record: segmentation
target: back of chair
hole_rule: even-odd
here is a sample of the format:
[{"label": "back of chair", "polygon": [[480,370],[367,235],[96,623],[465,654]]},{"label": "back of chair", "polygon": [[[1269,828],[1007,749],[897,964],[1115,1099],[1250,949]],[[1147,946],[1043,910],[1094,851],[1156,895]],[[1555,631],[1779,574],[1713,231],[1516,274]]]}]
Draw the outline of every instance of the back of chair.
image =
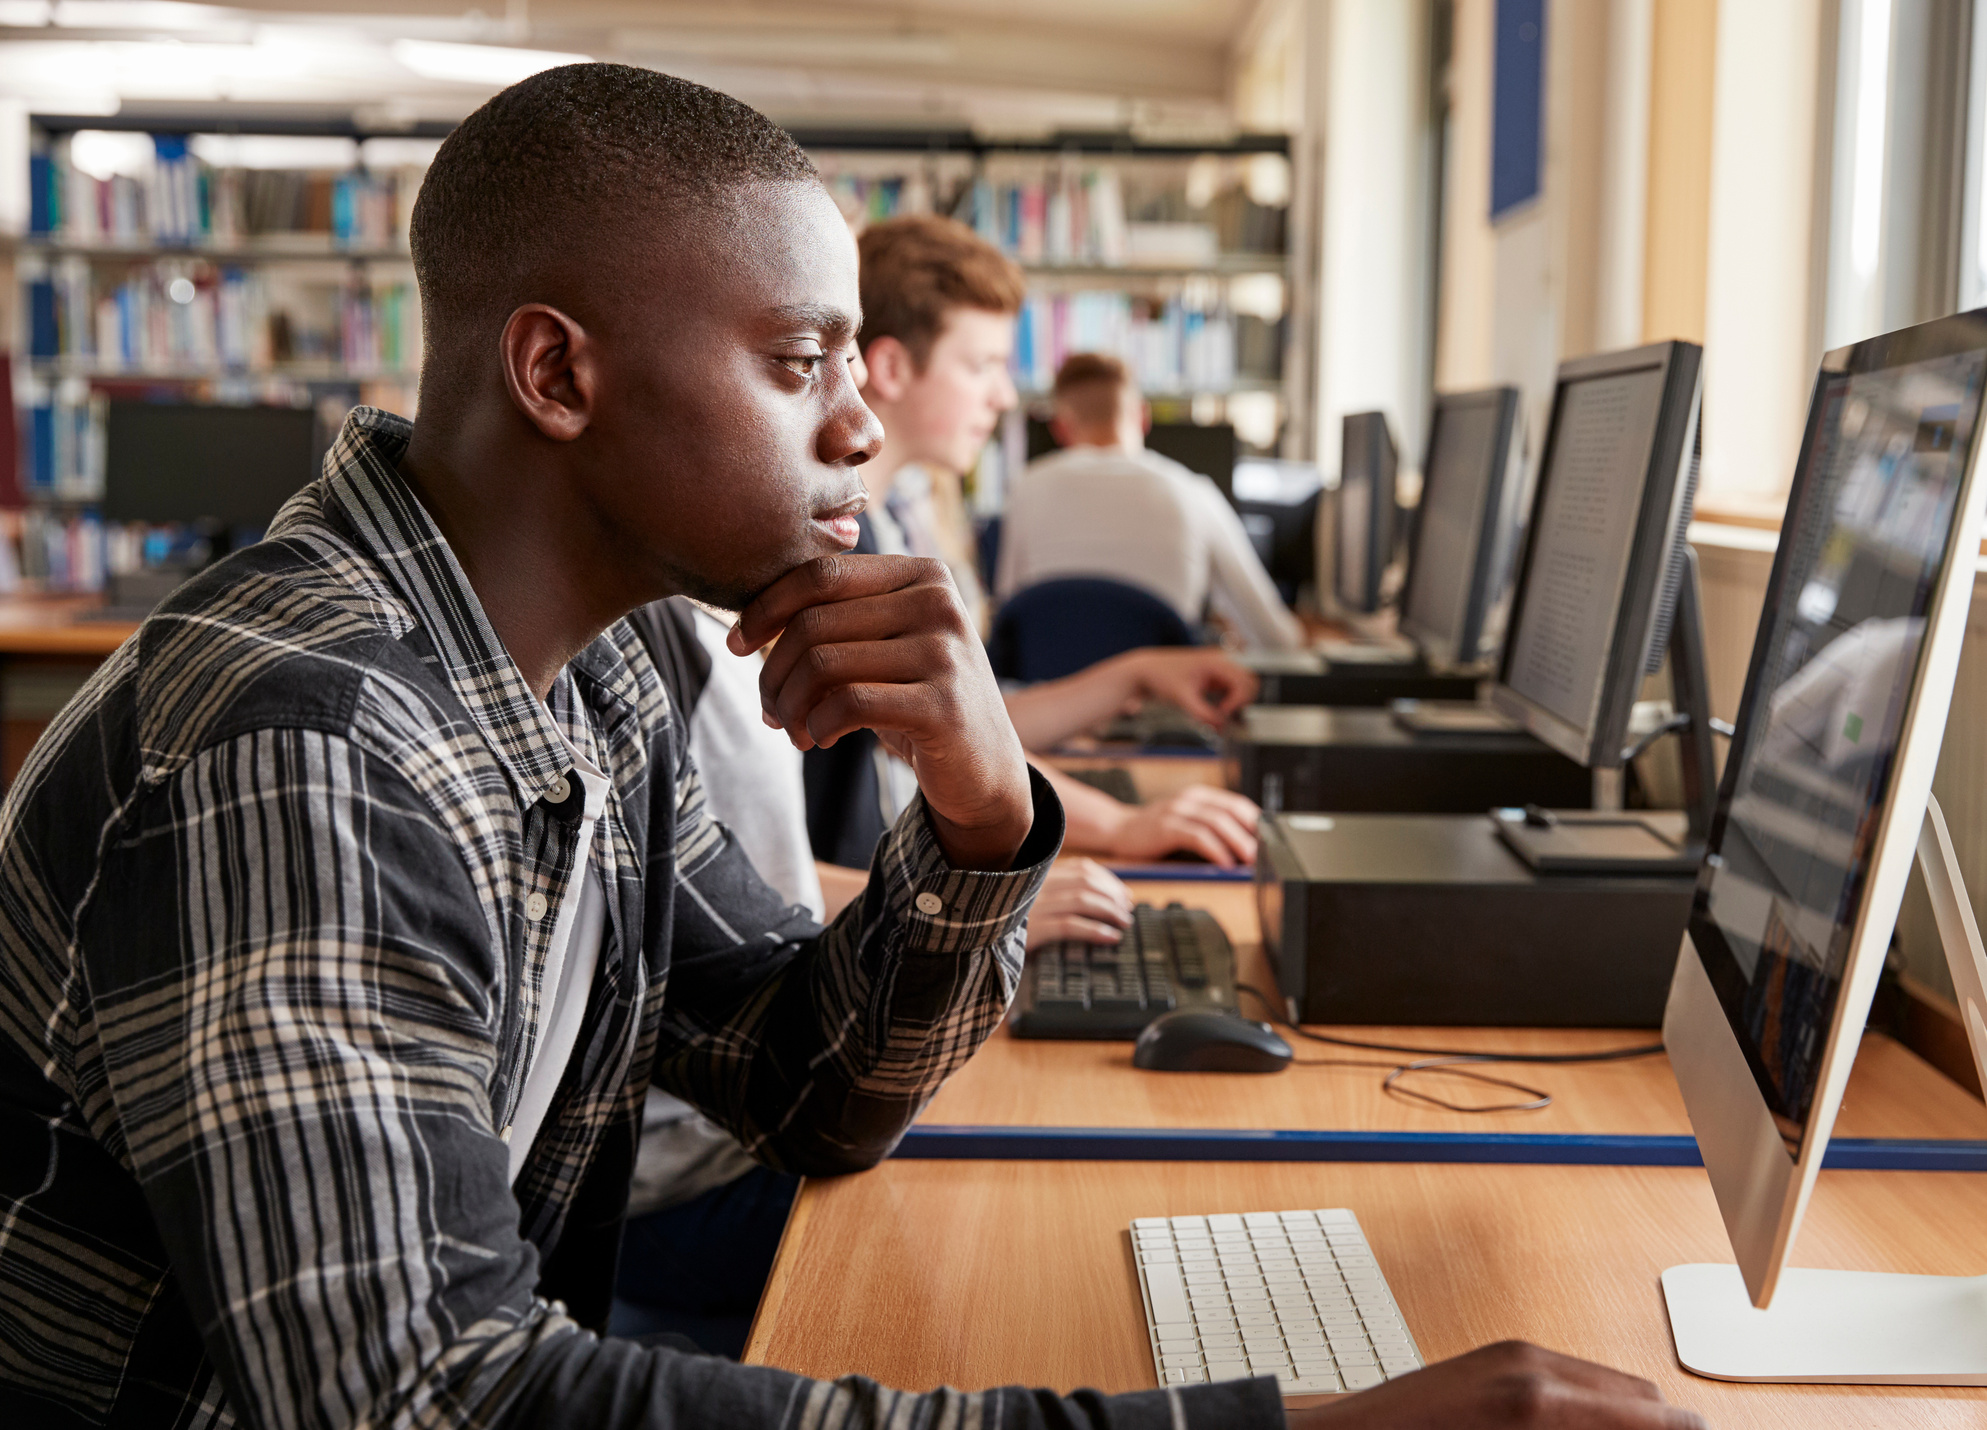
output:
[{"label": "back of chair", "polygon": [[1039,582],[1016,593],[999,608],[988,647],[995,674],[1001,678],[1034,681],[1061,678],[1121,652],[1148,646],[1179,646],[1193,644],[1192,630],[1178,612],[1156,596],[1136,586],[1104,578],[1066,578]]}]

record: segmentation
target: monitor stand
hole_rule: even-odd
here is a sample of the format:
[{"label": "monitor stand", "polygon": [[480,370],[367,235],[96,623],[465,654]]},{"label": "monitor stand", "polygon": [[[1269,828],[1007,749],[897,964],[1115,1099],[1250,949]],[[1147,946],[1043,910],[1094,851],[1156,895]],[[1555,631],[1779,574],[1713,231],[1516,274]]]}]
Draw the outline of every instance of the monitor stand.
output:
[{"label": "monitor stand", "polygon": [[[1681,822],[1672,812],[1630,813],[1559,812],[1535,808],[1493,811],[1491,818],[1501,840],[1539,874],[1631,875],[1659,876],[1694,873],[1702,860],[1716,797],[1715,765],[1708,699],[1708,681],[1696,553],[1686,545],[1682,575],[1676,595],[1669,651],[1673,705],[1679,713],[1667,729],[1680,733],[1685,812]],[[1623,751],[1623,763],[1641,750]]]},{"label": "monitor stand", "polygon": [[[1668,1268],[1661,1279],[1678,1356],[1687,1369],[1707,1377],[1733,1381],[1987,1386],[1987,1276],[1962,1277],[1788,1268],[1782,1272],[1767,1309],[1754,1308],[1735,1264],[1694,1264]],[[1987,960],[1943,815],[1935,799],[1929,801],[1917,851],[1977,1068],[1987,1087]]]}]

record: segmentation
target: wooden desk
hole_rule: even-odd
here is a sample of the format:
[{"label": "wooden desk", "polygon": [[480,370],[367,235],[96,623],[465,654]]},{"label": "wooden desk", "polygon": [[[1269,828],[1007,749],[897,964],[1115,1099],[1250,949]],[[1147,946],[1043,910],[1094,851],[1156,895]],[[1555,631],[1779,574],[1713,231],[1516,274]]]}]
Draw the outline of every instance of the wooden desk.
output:
[{"label": "wooden desk", "polygon": [[[1326,1060],[1329,1066],[1295,1066],[1280,1074],[1154,1074],[1131,1067],[1131,1044],[1013,1039],[1003,1026],[933,1099],[920,1121],[936,1125],[1168,1128],[1331,1128],[1367,1131],[1598,1133],[1688,1136],[1691,1128],[1666,1058],[1659,1056],[1617,1063],[1488,1069],[1553,1093],[1554,1103],[1542,1112],[1454,1113],[1384,1092],[1381,1079],[1404,1058],[1295,1040],[1298,1058]],[[1836,1130],[1843,1137],[1987,1139],[1987,1106],[1887,1036],[1872,1033],[1863,1041]],[[1348,1027],[1328,1030],[1359,1040],[1488,1051],[1561,1052],[1584,1051],[1656,1041],[1655,1031]],[[1253,888],[1247,884],[1148,883],[1133,886],[1137,898],[1160,905],[1174,899],[1211,910],[1236,944],[1242,980],[1273,994],[1273,979],[1257,938]],[[1424,1077],[1420,1085],[1458,1102],[1497,1092],[1465,1081]]]},{"label": "wooden desk", "polygon": [[82,617],[101,606],[100,597],[16,597],[0,598],[0,718],[0,784],[11,782],[60,703],[87,677],[89,671],[119,647],[137,628],[136,623],[86,620]]},{"label": "wooden desk", "polygon": [[[1676,1364],[1657,1277],[1666,1266],[1731,1258],[1706,1176],[1700,1169],[1308,1164],[891,1161],[868,1173],[803,1186],[747,1347],[746,1359],[821,1377],[856,1372],[897,1387],[1029,1385],[1126,1391],[1156,1384],[1125,1230],[1134,1217],[1346,1206],[1357,1212],[1419,1345],[1432,1361],[1513,1336],[1645,1375],[1717,1427],[1978,1426],[1987,1418],[1987,1389],[1743,1386],[1697,1379]],[[1795,1248],[1798,1265],[1953,1274],[1987,1271],[1987,1177],[1945,1173],[1824,1172]]]},{"label": "wooden desk", "polygon": [[82,618],[103,605],[100,598],[92,596],[66,597],[20,597],[0,598],[0,657],[67,657],[100,661],[118,648],[138,628],[134,622],[90,621]]},{"label": "wooden desk", "polygon": [[1064,770],[1119,768],[1129,771],[1142,802],[1165,799],[1195,784],[1224,785],[1224,761],[1209,754],[1187,754],[1179,755],[1145,754],[1126,755],[1097,752],[1058,753],[1040,757],[1056,768]]}]

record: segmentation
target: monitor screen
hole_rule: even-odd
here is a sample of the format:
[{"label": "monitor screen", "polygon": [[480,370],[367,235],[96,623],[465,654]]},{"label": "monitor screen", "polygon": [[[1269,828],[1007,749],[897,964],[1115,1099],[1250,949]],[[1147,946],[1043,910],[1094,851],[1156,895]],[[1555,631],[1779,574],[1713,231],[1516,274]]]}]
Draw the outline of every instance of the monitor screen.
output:
[{"label": "monitor screen", "polygon": [[1478,628],[1493,593],[1486,589],[1494,575],[1494,521],[1509,444],[1516,392],[1503,389],[1489,392],[1441,396],[1437,399],[1400,624],[1402,632],[1417,640],[1432,659],[1470,662],[1478,658]]},{"label": "monitor screen", "polygon": [[1396,485],[1397,454],[1384,414],[1374,412],[1346,416],[1343,426],[1341,469],[1336,502],[1337,521],[1335,591],[1339,603],[1348,610],[1364,613],[1378,609],[1382,575],[1391,551]]},{"label": "monitor screen", "polygon": [[312,409],[262,406],[247,407],[112,401],[107,414],[103,514],[107,520],[166,524],[207,520],[238,528],[265,528],[285,500],[316,477],[321,453]]},{"label": "monitor screen", "polygon": [[[1239,454],[1239,441],[1232,424],[1152,423],[1144,438],[1147,448],[1213,480],[1226,496],[1234,500],[1233,481]],[[1026,454],[1029,462],[1060,449],[1048,420],[1031,414],[1026,420]]]},{"label": "monitor screen", "polygon": [[1608,674],[1610,652],[1624,600],[1665,391],[1665,367],[1659,361],[1646,367],[1600,373],[1560,383],[1535,508],[1525,575],[1501,683],[1581,732],[1591,732],[1597,722]]},{"label": "monitor screen", "polygon": [[1768,607],[1691,917],[1691,937],[1791,1154],[1798,1155],[1856,926],[1935,589],[1943,571],[1966,455],[1973,441],[1987,356],[1978,349],[1876,370],[1823,376],[1785,527],[1774,589],[1783,597]]}]

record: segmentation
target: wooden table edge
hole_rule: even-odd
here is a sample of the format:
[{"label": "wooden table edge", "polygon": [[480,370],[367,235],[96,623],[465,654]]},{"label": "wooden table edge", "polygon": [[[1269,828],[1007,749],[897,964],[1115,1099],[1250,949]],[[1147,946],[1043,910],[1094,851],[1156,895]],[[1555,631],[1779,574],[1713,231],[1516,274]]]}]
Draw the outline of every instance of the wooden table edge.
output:
[{"label": "wooden table edge", "polygon": [[789,1247],[797,1244],[813,1214],[812,1179],[803,1178],[797,1190],[779,1241],[768,1280],[754,1313],[745,1347],[740,1357],[742,1363],[763,1363],[764,1344],[770,1335],[770,1325],[783,1306],[793,1273],[794,1258],[788,1255]]}]

